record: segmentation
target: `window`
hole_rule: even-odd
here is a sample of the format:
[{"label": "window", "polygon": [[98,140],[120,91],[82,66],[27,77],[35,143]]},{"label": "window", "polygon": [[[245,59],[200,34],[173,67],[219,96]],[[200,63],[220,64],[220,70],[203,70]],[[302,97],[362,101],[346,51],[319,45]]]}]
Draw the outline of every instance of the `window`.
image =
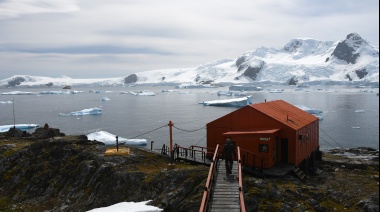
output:
[{"label": "window", "polygon": [[259,144],[259,152],[268,152],[268,144]]}]

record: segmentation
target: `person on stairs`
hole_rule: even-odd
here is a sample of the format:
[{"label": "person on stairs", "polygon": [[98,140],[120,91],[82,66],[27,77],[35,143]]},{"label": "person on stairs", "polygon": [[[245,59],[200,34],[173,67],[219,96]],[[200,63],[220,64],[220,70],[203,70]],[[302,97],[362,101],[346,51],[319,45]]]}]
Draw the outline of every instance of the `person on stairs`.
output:
[{"label": "person on stairs", "polygon": [[236,158],[235,146],[232,140],[231,139],[227,139],[225,144],[223,148],[222,157],[225,160],[226,172],[227,175],[232,174],[233,159],[233,155]]}]

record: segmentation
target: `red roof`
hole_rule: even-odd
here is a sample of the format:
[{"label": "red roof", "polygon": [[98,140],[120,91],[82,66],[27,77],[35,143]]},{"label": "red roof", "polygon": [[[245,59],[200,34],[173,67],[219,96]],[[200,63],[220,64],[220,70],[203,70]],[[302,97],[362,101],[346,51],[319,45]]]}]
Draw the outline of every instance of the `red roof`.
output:
[{"label": "red roof", "polygon": [[295,130],[297,130],[319,119],[315,116],[293,105],[282,100],[276,100],[272,101],[254,104],[249,105],[249,106],[266,115],[273,118],[278,121],[290,127]]},{"label": "red roof", "polygon": [[230,131],[222,134],[226,136],[239,135],[244,135],[261,134],[272,134],[277,132],[281,129],[269,129],[265,130],[260,129],[256,130],[246,131]]}]

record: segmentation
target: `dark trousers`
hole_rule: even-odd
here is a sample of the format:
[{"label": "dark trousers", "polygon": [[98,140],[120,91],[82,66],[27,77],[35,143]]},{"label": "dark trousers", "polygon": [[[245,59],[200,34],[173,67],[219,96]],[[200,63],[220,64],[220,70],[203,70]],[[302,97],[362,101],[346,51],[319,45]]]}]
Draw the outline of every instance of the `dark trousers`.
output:
[{"label": "dark trousers", "polygon": [[230,158],[226,158],[225,161],[226,172],[227,174],[231,174],[232,172],[233,161],[232,157]]}]

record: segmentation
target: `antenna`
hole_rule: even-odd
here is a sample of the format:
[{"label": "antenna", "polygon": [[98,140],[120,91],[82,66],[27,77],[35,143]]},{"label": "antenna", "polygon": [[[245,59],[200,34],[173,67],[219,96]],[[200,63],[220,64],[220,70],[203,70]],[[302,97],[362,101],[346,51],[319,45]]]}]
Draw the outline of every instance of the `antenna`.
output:
[{"label": "antenna", "polygon": [[13,98],[13,115],[14,127],[15,129],[15,116],[14,103],[15,105],[14,96]]},{"label": "antenna", "polygon": [[15,111],[14,107],[15,103],[14,98],[13,96],[13,119],[14,123],[13,132],[13,140],[15,137],[15,130],[16,132],[15,128],[16,130],[15,123]]}]

